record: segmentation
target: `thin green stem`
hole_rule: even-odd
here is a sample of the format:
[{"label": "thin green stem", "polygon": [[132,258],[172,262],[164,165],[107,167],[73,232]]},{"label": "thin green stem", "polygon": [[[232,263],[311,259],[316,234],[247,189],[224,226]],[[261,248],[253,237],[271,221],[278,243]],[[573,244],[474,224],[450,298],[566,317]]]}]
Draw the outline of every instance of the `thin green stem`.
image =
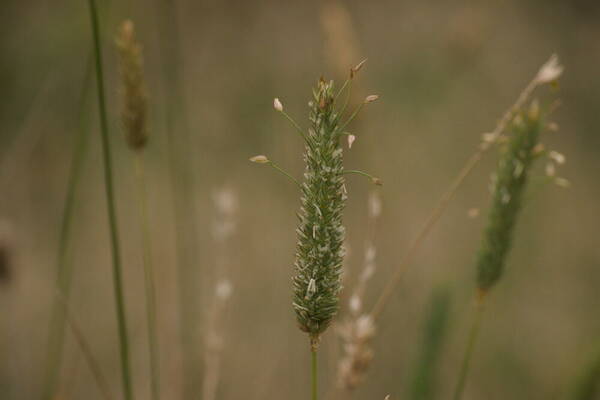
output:
[{"label": "thin green stem", "polygon": [[142,234],[142,251],[144,275],[145,279],[146,302],[148,345],[150,365],[151,381],[151,396],[152,400],[160,400],[160,369],[156,311],[156,295],[153,266],[152,267],[150,226],[148,215],[147,196],[145,172],[144,161],[141,152],[137,151],[134,158],[137,187],[137,198],[140,222]]},{"label": "thin green stem", "polygon": [[181,372],[182,398],[191,399],[199,392],[198,378],[201,369],[198,342],[199,333],[197,318],[200,313],[197,299],[201,296],[202,290],[201,280],[198,274],[198,246],[197,207],[194,198],[196,191],[196,169],[192,164],[188,114],[182,81],[183,77],[181,43],[177,21],[179,2],[170,0],[157,0],[158,22],[161,58],[169,61],[163,63],[163,82],[165,118],[165,133],[167,137],[167,146],[170,188],[172,199],[174,231],[175,257],[178,293],[178,332],[180,341],[179,352]]},{"label": "thin green stem", "polygon": [[268,164],[276,170],[291,180],[299,187],[301,187],[301,185],[299,181],[292,176],[287,172],[280,167],[274,162],[269,160]]},{"label": "thin green stem", "polygon": [[[338,120],[341,119],[349,103],[351,95],[352,88],[352,84],[353,80],[346,81],[348,84],[348,88],[345,101],[344,104],[338,113]],[[346,83],[343,85],[346,86]],[[341,90],[340,93],[341,95]]]},{"label": "thin green stem", "polygon": [[[347,125],[351,123],[358,114],[362,108],[363,108],[366,103],[364,101],[360,103],[360,104],[354,111],[346,121],[341,127],[339,130],[342,131],[344,131]],[[345,105],[344,108],[345,110]]]},{"label": "thin green stem", "polygon": [[114,290],[118,326],[123,388],[125,400],[133,400],[133,395],[130,374],[129,349],[124,299],[119,241],[118,236],[117,219],[113,185],[112,164],[104,89],[104,82],[98,13],[95,0],[89,0],[90,15],[94,42],[98,102],[102,144],[102,150],[105,184],[105,188],[112,255]]},{"label": "thin green stem", "polygon": [[317,400],[318,398],[317,372],[317,349],[313,347],[311,350],[311,399],[313,400]]},{"label": "thin green stem", "polygon": [[351,79],[346,79],[344,83],[339,90],[335,97],[335,101],[337,102],[337,100],[351,81]]},{"label": "thin green stem", "polygon": [[344,170],[343,174],[355,174],[364,176],[368,178],[374,183],[378,185],[381,185],[381,181],[376,177],[363,171],[359,170]]},{"label": "thin green stem", "polygon": [[67,300],[59,289],[57,290],[55,298],[56,298],[56,304],[62,308],[64,320],[68,323],[71,332],[91,372],[93,377],[105,400],[112,400],[113,398],[108,382],[100,367],[100,365],[92,350],[91,346],[84,333],[81,327],[69,310]]},{"label": "thin green stem", "polygon": [[454,393],[453,400],[461,400],[464,389],[475,345],[480,329],[484,308],[483,304],[484,298],[477,299],[478,300],[475,318],[470,331],[462,363],[457,384]]},{"label": "thin green stem", "polygon": [[[89,121],[89,97],[92,65],[88,61],[82,91],[80,98],[80,104],[78,133],[74,147],[61,223],[58,250],[56,262],[57,273],[55,286],[66,302],[69,300],[72,274],[72,266],[67,256],[71,235],[72,222],[75,206],[76,191],[79,185],[83,162],[87,154]],[[48,336],[46,366],[46,373],[43,392],[43,399],[49,400],[53,398],[55,394],[62,363],[65,331],[65,315],[64,307],[60,305],[60,300],[55,296],[53,300]]]},{"label": "thin green stem", "polygon": [[287,119],[295,128],[297,130],[304,140],[308,142],[308,139],[306,135],[302,129],[294,120],[291,116],[284,111],[282,109],[281,114]]}]

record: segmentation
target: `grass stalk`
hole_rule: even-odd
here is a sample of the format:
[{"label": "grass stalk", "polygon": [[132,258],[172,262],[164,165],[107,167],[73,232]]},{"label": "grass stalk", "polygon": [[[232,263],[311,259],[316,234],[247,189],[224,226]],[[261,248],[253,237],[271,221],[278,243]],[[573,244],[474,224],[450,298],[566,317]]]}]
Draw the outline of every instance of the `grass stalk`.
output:
[{"label": "grass stalk", "polygon": [[130,20],[125,20],[121,25],[117,36],[116,43],[120,58],[120,64],[123,106],[121,113],[122,123],[126,141],[133,154],[133,165],[135,173],[136,198],[142,242],[142,260],[144,275],[145,299],[146,303],[149,362],[151,379],[150,383],[151,400],[160,400],[160,376],[156,310],[156,294],[151,252],[151,237],[148,213],[145,168],[143,152],[148,141],[148,132],[146,124],[147,108],[147,98],[144,78],[142,48],[136,38],[134,23]]},{"label": "grass stalk", "polygon": [[195,396],[198,391],[197,378],[200,369],[197,339],[199,335],[197,317],[200,313],[196,304],[200,293],[197,274],[198,268],[196,208],[194,198],[195,175],[191,163],[188,123],[181,78],[181,60],[180,41],[177,24],[177,2],[166,0],[157,0],[158,4],[162,59],[166,60],[163,70],[164,79],[166,127],[169,169],[174,221],[176,262],[177,275],[180,348],[183,384],[183,398],[187,399]]},{"label": "grass stalk", "polygon": [[100,367],[100,365],[95,356],[83,330],[75,318],[69,310],[67,300],[60,291],[57,291],[56,296],[56,304],[62,308],[64,320],[68,323],[71,332],[78,346],[82,353],[84,359],[89,368],[93,378],[95,381],[102,395],[105,400],[110,400],[114,399],[111,393],[110,387],[107,380]]},{"label": "grass stalk", "polygon": [[512,246],[515,228],[521,209],[530,171],[536,157],[536,147],[539,142],[540,132],[544,124],[537,101],[534,101],[527,112],[520,110],[510,124],[513,132],[506,144],[502,148],[502,153],[495,173],[492,179],[492,205],[489,212],[487,224],[477,256],[477,309],[474,321],[468,337],[466,348],[453,399],[458,400],[462,398],[475,345],[479,332],[484,308],[483,304],[490,290],[497,285],[503,274],[508,254]]},{"label": "grass stalk", "polygon": [[475,316],[468,336],[467,345],[460,368],[458,381],[454,391],[453,400],[458,400],[462,398],[467,377],[476,342],[478,337],[484,312],[484,299],[482,296],[477,303]]},{"label": "grass stalk", "polygon": [[90,17],[91,21],[94,44],[97,90],[102,146],[102,150],[105,184],[105,192],[106,196],[112,258],[114,291],[117,317],[119,340],[123,393],[125,400],[133,400],[133,394],[130,370],[128,335],[124,299],[121,262],[116,210],[113,182],[112,161],[109,137],[104,87],[104,81],[98,12],[95,0],[89,0]]},{"label": "grass stalk", "polygon": [[317,382],[318,374],[317,349],[317,348],[312,348],[311,351],[311,400],[318,400],[318,380]]},{"label": "grass stalk", "polygon": [[[79,103],[80,104],[78,133],[74,147],[67,186],[67,190],[63,210],[59,235],[59,242],[56,263],[57,272],[55,286],[67,304],[69,300],[72,276],[72,265],[68,260],[67,254],[70,242],[73,217],[76,201],[76,193],[80,180],[83,162],[86,157],[88,148],[89,110],[89,97],[92,66],[89,61],[86,70]],[[64,344],[65,321],[65,311],[58,296],[53,296],[47,344],[46,369],[43,387],[43,399],[49,400],[54,397],[58,383],[58,377],[61,369]]]},{"label": "grass stalk", "polygon": [[407,398],[414,400],[431,400],[437,397],[437,388],[438,384],[437,379],[438,366],[444,346],[445,337],[448,329],[450,302],[450,295],[446,288],[438,288],[433,293],[422,334],[418,357],[415,364],[413,376],[407,392]]},{"label": "grass stalk", "polygon": [[159,347],[157,331],[156,302],[156,293],[153,266],[152,268],[150,226],[148,217],[147,194],[144,161],[141,152],[135,152],[134,160],[137,191],[137,198],[140,222],[142,234],[142,252],[145,283],[145,289],[147,320],[148,347],[149,353],[151,380],[151,396],[152,400],[160,400],[160,374]]}]

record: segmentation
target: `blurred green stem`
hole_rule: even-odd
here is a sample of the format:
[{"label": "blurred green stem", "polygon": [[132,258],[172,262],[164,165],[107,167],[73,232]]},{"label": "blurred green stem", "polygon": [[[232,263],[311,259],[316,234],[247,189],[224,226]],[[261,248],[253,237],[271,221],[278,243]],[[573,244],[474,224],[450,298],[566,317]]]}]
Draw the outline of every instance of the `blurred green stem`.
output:
[{"label": "blurred green stem", "polygon": [[285,176],[293,182],[299,187],[301,188],[302,187],[299,181],[292,176],[287,172],[280,167],[279,166],[279,165],[274,162],[269,160],[268,164],[276,170]]},{"label": "blurred green stem", "polygon": [[317,349],[312,347],[311,352],[311,383],[312,381],[311,388],[311,399],[313,400],[317,400],[318,396],[317,395],[317,388],[318,390],[317,382]]},{"label": "blurred green stem", "polygon": [[[87,63],[86,70],[79,103],[80,104],[78,133],[74,147],[67,186],[67,191],[62,216],[56,265],[57,271],[55,287],[67,304],[69,300],[72,275],[72,266],[67,257],[70,240],[76,193],[80,180],[82,166],[87,153],[88,143],[89,115],[89,102],[88,98],[91,78],[91,62]],[[46,369],[43,390],[43,399],[49,400],[53,398],[55,394],[62,362],[65,332],[65,307],[61,305],[61,300],[55,295],[52,300],[52,305],[47,344]]]},{"label": "blurred green stem", "polygon": [[115,204],[112,171],[112,164],[104,89],[104,82],[100,36],[100,30],[97,9],[95,0],[89,0],[90,15],[94,44],[98,102],[100,121],[105,187],[112,254],[113,275],[115,299],[118,325],[123,388],[125,400],[133,400],[133,393],[130,375],[129,348],[123,289],[121,261],[118,235],[116,209]]},{"label": "blurred green stem", "polygon": [[136,179],[138,208],[142,234],[142,252],[145,283],[148,341],[151,378],[151,396],[152,400],[156,400],[160,399],[160,370],[156,312],[156,294],[153,268],[152,266],[150,228],[148,216],[147,196],[144,161],[140,151],[136,151],[134,157]]},{"label": "blurred green stem", "polygon": [[159,24],[161,58],[166,61],[163,64],[163,77],[165,97],[164,105],[165,109],[169,170],[174,220],[176,264],[177,272],[180,349],[182,372],[183,399],[191,399],[199,393],[200,357],[198,346],[199,329],[198,318],[200,311],[198,306],[201,293],[198,259],[198,241],[196,203],[194,200],[197,169],[192,166],[191,146],[188,125],[188,119],[182,81],[182,58],[177,20],[178,10],[178,2],[169,0],[158,0]]},{"label": "blurred green stem", "polygon": [[57,306],[62,308],[64,320],[68,323],[72,334],[81,351],[84,358],[101,393],[105,400],[112,400],[113,398],[108,382],[100,367],[100,365],[92,350],[91,346],[79,324],[69,310],[67,300],[60,291],[57,291],[56,296],[56,302]]},{"label": "blurred green stem", "polygon": [[455,400],[461,400],[466,381],[474,348],[480,329],[484,308],[483,303],[485,298],[479,298],[477,304],[475,316],[469,335],[459,375],[453,398]]}]

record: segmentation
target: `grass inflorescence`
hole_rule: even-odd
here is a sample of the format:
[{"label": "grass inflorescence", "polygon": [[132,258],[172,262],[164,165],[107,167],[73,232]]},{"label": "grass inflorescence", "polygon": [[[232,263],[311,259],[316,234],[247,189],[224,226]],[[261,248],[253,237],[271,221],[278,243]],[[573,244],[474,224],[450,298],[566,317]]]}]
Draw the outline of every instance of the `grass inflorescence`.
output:
[{"label": "grass inflorescence", "polygon": [[309,334],[312,348],[316,348],[321,334],[326,330],[338,309],[342,264],[344,253],[343,246],[345,231],[342,221],[342,214],[347,196],[344,190],[343,159],[340,139],[339,118],[334,107],[334,94],[333,83],[320,80],[310,103],[310,117],[311,126],[306,137],[306,147],[304,158],[306,164],[305,179],[301,186],[301,209],[299,213],[300,224],[297,230],[299,240],[296,253],[295,272],[293,279],[294,296],[293,303],[300,329]]},{"label": "grass inflorescence", "polygon": [[[345,169],[343,163],[342,137],[347,137],[349,148],[356,137],[345,130],[364,106],[377,100],[379,96],[369,95],[343,120],[350,96],[351,83],[365,61],[350,69],[350,76],[339,90],[335,90],[333,81],[319,80],[309,104],[309,115],[310,127],[306,133],[285,111],[282,102],[276,97],[273,103],[273,108],[287,118],[305,142],[304,156],[305,168],[302,183],[263,154],[250,158],[252,162],[269,165],[298,185],[301,193],[301,207],[298,216],[300,222],[297,229],[298,239],[293,277],[293,306],[299,328],[309,336],[311,355],[311,391],[313,400],[317,398],[317,351],[321,336],[330,325],[339,308],[339,294],[341,290],[342,263],[345,253],[344,246],[345,228],[342,222],[343,211],[347,197],[344,175],[354,173],[368,177],[374,184],[381,185],[381,180],[362,171]],[[346,96],[342,106],[338,109],[337,104],[344,91]]]},{"label": "grass inflorescence", "polygon": [[490,290],[498,281],[502,275],[507,255],[513,240],[513,233],[518,215],[522,207],[523,193],[525,189],[531,167],[536,156],[534,149],[537,144],[543,122],[537,102],[533,102],[529,112],[518,113],[512,124],[513,133],[505,147],[492,181],[492,186],[493,197],[487,225],[477,258],[477,286],[482,295]]},{"label": "grass inflorescence", "polygon": [[156,295],[154,273],[152,265],[150,228],[147,198],[145,171],[145,165],[142,153],[148,143],[147,116],[147,100],[146,87],[144,79],[142,49],[135,36],[134,23],[130,20],[125,20],[121,25],[116,40],[116,45],[119,52],[123,106],[121,114],[121,119],[126,141],[129,147],[134,153],[134,168],[135,172],[137,209],[139,213],[139,219],[142,236],[142,254],[145,282],[148,345],[149,357],[151,399],[160,400],[160,375],[156,307]]},{"label": "grass inflorescence", "polygon": [[512,245],[517,218],[522,208],[524,193],[534,160],[539,157],[538,144],[540,135],[545,125],[545,113],[541,111],[538,102],[534,100],[528,110],[521,110],[515,113],[510,126],[512,133],[500,146],[501,154],[496,171],[492,176],[492,202],[476,263],[477,279],[477,312],[469,334],[466,349],[455,390],[454,399],[459,400],[463,393],[475,344],[479,333],[484,310],[484,302],[490,290],[497,284],[503,273],[508,253]]}]

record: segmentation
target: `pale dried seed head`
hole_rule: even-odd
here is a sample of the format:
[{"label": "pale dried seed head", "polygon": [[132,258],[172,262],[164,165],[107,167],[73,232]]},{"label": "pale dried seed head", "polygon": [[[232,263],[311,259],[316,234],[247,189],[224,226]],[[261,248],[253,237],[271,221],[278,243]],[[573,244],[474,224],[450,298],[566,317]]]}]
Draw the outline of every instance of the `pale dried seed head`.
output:
[{"label": "pale dried seed head", "polygon": [[355,66],[356,67],[351,68],[350,76],[351,80],[360,70],[364,65],[366,63],[367,59],[365,59]]},{"label": "pale dried seed head", "polygon": [[147,100],[146,89],[144,80],[143,63],[141,48],[135,37],[134,25],[132,21],[126,20],[121,24],[116,41],[116,45],[119,53],[123,102],[122,121],[125,132],[127,143],[132,150],[141,150],[147,144],[148,136],[146,123],[147,105]]},{"label": "pale dried seed head", "polygon": [[555,54],[550,57],[550,58],[540,69],[536,76],[535,80],[537,84],[543,84],[552,82],[558,79],[561,75],[564,70],[564,68],[559,62],[558,56]]},{"label": "pale dried seed head", "polygon": [[565,163],[566,161],[566,157],[562,154],[556,151],[553,150],[549,152],[549,158],[553,160],[557,163],[561,165]]},{"label": "pale dried seed head", "polygon": [[278,98],[274,98],[273,105],[275,110],[281,112],[283,111],[283,106],[282,104]]},{"label": "pale dried seed head", "polygon": [[364,101],[366,103],[371,103],[377,100],[378,100],[379,96],[377,95],[370,95],[366,97]]},{"label": "pale dried seed head", "polygon": [[347,390],[353,390],[363,381],[372,361],[374,355],[371,346],[371,342],[375,334],[375,328],[373,320],[370,315],[364,314],[348,321],[340,327],[338,332],[343,340],[344,355],[340,360],[338,367],[338,385]]},{"label": "pale dried seed head", "polygon": [[253,157],[252,156],[249,160],[252,162],[253,162],[261,164],[269,163],[271,161],[264,155],[258,155]]},{"label": "pale dried seed head", "polygon": [[353,146],[352,145],[356,139],[356,136],[351,134],[349,134],[347,139],[348,143],[348,147],[349,149]]}]

